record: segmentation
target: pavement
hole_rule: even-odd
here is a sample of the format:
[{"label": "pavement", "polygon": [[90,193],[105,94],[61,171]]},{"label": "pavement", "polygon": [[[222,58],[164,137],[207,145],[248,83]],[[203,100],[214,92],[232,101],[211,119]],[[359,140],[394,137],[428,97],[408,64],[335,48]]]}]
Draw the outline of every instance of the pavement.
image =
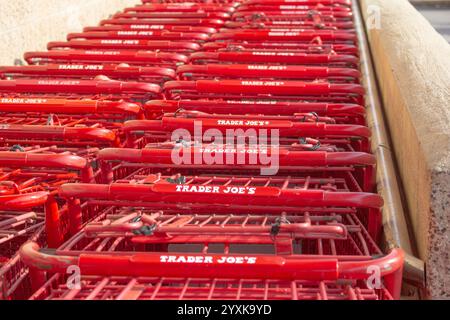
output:
[{"label": "pavement", "polygon": [[420,5],[418,4],[414,6],[419,10],[422,14],[433,26],[441,35],[443,35],[446,40],[450,43],[450,5]]}]

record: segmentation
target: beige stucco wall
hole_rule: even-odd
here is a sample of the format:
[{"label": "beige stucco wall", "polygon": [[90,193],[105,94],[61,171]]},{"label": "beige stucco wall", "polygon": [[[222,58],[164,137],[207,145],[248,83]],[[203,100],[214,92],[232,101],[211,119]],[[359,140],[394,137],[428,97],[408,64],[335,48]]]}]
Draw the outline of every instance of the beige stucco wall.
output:
[{"label": "beige stucco wall", "polygon": [[83,27],[91,25],[97,25],[100,20],[105,18],[123,8],[139,3],[139,0],[0,0],[0,65],[12,64],[16,58],[22,58],[24,51],[42,50],[46,49],[47,42],[58,40],[65,40],[65,35],[70,32],[79,32]]},{"label": "beige stucco wall", "polygon": [[366,21],[372,21],[373,14],[369,7],[379,9],[380,29],[369,25],[368,36],[378,77],[387,119],[403,185],[413,233],[417,243],[419,257],[425,261],[428,294],[430,298],[450,299],[450,85],[450,45],[407,0],[360,0]]}]

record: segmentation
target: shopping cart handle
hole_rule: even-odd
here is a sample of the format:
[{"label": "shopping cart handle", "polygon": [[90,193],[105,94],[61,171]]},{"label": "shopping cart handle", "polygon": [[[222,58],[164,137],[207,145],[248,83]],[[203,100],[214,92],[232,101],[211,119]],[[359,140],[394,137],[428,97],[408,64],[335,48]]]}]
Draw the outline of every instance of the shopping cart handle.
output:
[{"label": "shopping cart handle", "polygon": [[139,20],[136,21],[137,24],[125,25],[119,25],[99,26],[85,27],[82,32],[94,32],[117,31],[125,31],[148,30],[163,30],[177,32],[185,32],[204,33],[209,34],[218,32],[215,28],[208,27],[186,26],[168,25],[160,24],[162,25],[146,24],[138,24]]},{"label": "shopping cart handle", "polygon": [[246,81],[236,80],[199,80],[197,81],[172,81],[166,82],[163,89],[166,92],[181,90],[194,90],[198,92],[205,93],[242,94],[257,94],[294,96],[305,95],[311,96],[337,94],[346,94],[363,96],[365,91],[361,85],[355,84],[336,84],[324,82],[320,83],[313,82],[293,81],[266,81],[250,80]]},{"label": "shopping cart handle", "polygon": [[187,12],[165,11],[161,11],[157,12],[120,12],[114,15],[112,19],[155,19],[166,18],[175,19],[179,18],[188,19],[220,19],[227,20],[231,17],[229,13],[223,12]]},{"label": "shopping cart handle", "polygon": [[[283,148],[277,148],[273,150],[269,148],[264,154],[273,157],[278,156],[280,166],[351,166],[355,165],[360,166],[374,166],[376,163],[376,158],[371,154],[360,152],[333,152],[311,151],[293,151]],[[97,157],[100,161],[123,161],[133,163],[158,164],[164,164],[173,165],[174,163],[172,158],[175,146],[171,148],[148,147],[144,149],[125,149],[107,148],[100,151]],[[195,155],[199,154],[203,155],[209,147],[213,150],[216,155],[219,153],[226,153],[226,151],[216,151],[222,149],[227,150],[225,146],[221,147],[216,145],[212,146],[205,144],[202,148],[189,146],[183,149],[184,155],[189,154],[191,159],[196,159]],[[235,168],[244,167],[245,163],[241,165],[236,165]],[[251,150],[251,148],[247,147],[239,150]],[[261,167],[262,163],[254,163]],[[258,154],[262,150],[257,150]],[[201,155],[199,158],[204,159]]]},{"label": "shopping cart handle", "polygon": [[253,78],[257,79],[262,78],[280,78],[289,79],[287,78],[298,79],[306,78],[315,79],[324,79],[330,77],[335,77],[359,79],[361,75],[359,71],[355,69],[347,68],[310,67],[306,66],[302,66],[288,65],[284,66],[276,65],[257,65],[235,64],[231,65],[215,64],[209,64],[205,65],[186,65],[178,67],[177,72],[179,76],[189,77],[189,75],[205,75],[213,77],[225,77],[248,78]]},{"label": "shopping cart handle", "polygon": [[285,42],[296,41],[311,41],[318,37],[319,37],[324,41],[350,41],[355,42],[357,39],[355,34],[347,32],[331,31],[313,31],[307,29],[295,32],[256,31],[254,30],[244,31],[237,31],[221,32],[211,35],[211,40],[214,41],[233,40],[240,41],[281,41]]},{"label": "shopping cart handle", "polygon": [[47,200],[49,193],[48,192],[40,191],[41,192],[36,192],[21,194],[0,196],[0,210],[22,210],[29,209],[40,206],[44,205]]},{"label": "shopping cart handle", "polygon": [[179,51],[196,51],[201,48],[199,44],[195,42],[183,41],[173,41],[155,40],[151,41],[143,40],[104,40],[73,40],[66,42],[49,42],[47,46],[48,50],[52,50],[58,48],[88,49],[124,49],[147,50]]},{"label": "shopping cart handle", "polygon": [[291,115],[296,113],[309,112],[315,112],[322,115],[333,116],[349,116],[360,117],[365,116],[366,111],[364,107],[356,104],[339,104],[317,103],[304,103],[294,102],[272,101],[266,102],[253,100],[229,101],[218,100],[202,101],[180,100],[151,100],[144,105],[146,112],[154,112],[162,114],[174,112],[178,110],[196,110],[209,113],[224,114],[255,114],[278,115]]},{"label": "shopping cart handle", "polygon": [[184,32],[177,32],[154,30],[149,31],[147,30],[133,30],[131,31],[116,31],[94,32],[72,33],[68,34],[67,40],[84,39],[102,39],[104,43],[108,41],[115,40],[178,40],[176,41],[185,40],[206,41],[209,39],[209,35],[204,33]]},{"label": "shopping cart handle", "polygon": [[60,197],[82,199],[86,198],[104,200],[121,200],[151,202],[166,201],[176,203],[188,203],[217,204],[230,205],[230,198],[233,205],[244,205],[279,206],[281,211],[286,207],[303,207],[307,206],[316,207],[332,206],[380,209],[384,203],[382,197],[377,194],[360,192],[334,192],[319,190],[309,190],[283,189],[275,187],[254,187],[245,188],[236,187],[235,191],[231,186],[211,185],[206,189],[198,185],[179,185],[161,182],[153,184],[125,184],[119,183],[108,185],[66,184],[60,187],[59,191]]},{"label": "shopping cart handle", "polygon": [[310,11],[314,10],[320,13],[323,12],[351,12],[351,7],[334,5],[335,6],[329,5],[327,6],[321,3],[313,3],[297,4],[293,3],[275,4],[268,4],[264,2],[258,4],[246,4],[242,5],[237,8],[237,12],[244,12],[248,11],[255,12],[280,11]]},{"label": "shopping cart handle", "polygon": [[17,78],[35,76],[63,76],[72,77],[76,76],[93,78],[99,75],[114,78],[134,78],[161,77],[169,79],[176,79],[176,74],[173,69],[160,67],[150,67],[130,66],[126,64],[93,64],[75,63],[73,64],[56,64],[38,65],[16,66],[0,66],[0,78],[7,75],[11,75]]},{"label": "shopping cart handle", "polygon": [[243,52],[197,52],[190,55],[190,59],[191,63],[196,63],[204,61],[219,61],[237,63],[258,63],[269,64],[267,63],[290,64],[328,64],[339,63],[357,67],[359,63],[358,57],[352,55],[336,54],[311,54],[292,51],[245,51]]},{"label": "shopping cart handle", "polygon": [[376,267],[380,278],[395,277],[395,279],[385,279],[385,285],[392,295],[398,298],[401,285],[401,274],[404,262],[404,252],[399,249],[394,249],[387,255],[379,258],[367,259],[361,259],[357,261],[347,261],[343,259],[322,257],[318,259],[310,256],[304,257],[300,255],[284,256],[261,254],[221,254],[151,253],[116,253],[112,252],[98,253],[80,253],[76,256],[67,256],[55,254],[46,254],[40,251],[39,245],[34,242],[27,242],[20,250],[20,255],[22,259],[28,266],[54,273],[60,272],[65,274],[69,266],[77,265],[83,275],[102,276],[185,278],[187,273],[191,278],[234,279],[267,279],[269,273],[270,278],[288,280],[335,281],[342,279],[363,280],[368,280],[373,273],[372,268]]},{"label": "shopping cart handle", "polygon": [[28,64],[33,64],[36,59],[45,59],[69,61],[77,62],[77,63],[86,61],[102,63],[107,62],[114,62],[118,63],[123,62],[138,63],[144,63],[146,64],[168,62],[173,63],[188,63],[188,57],[177,53],[145,51],[139,50],[138,51],[132,50],[116,50],[112,51],[96,50],[53,50],[55,51],[41,52],[28,52],[23,55]]},{"label": "shopping cart handle", "polygon": [[137,104],[129,102],[121,101],[93,100],[45,99],[23,97],[7,97],[5,98],[0,98],[0,112],[34,112],[38,111],[42,113],[75,114],[129,114],[136,115],[141,113],[141,107]]},{"label": "shopping cart handle", "polygon": [[235,6],[228,4],[216,4],[194,3],[174,3],[160,4],[152,3],[145,5],[138,5],[134,7],[131,7],[124,9],[124,12],[163,12],[161,11],[170,12],[195,12],[199,11],[203,12],[226,12],[231,13],[235,11]]},{"label": "shopping cart handle", "polygon": [[9,167],[34,167],[57,168],[67,168],[75,170],[81,170],[85,169],[88,165],[88,161],[84,158],[78,156],[67,154],[42,154],[22,152],[0,152],[0,166]]},{"label": "shopping cart handle", "polygon": [[[351,7],[352,3],[352,0],[247,0],[244,5],[281,5],[285,4],[294,5],[314,5],[335,6],[344,6]],[[147,0],[142,0],[145,1]]]},{"label": "shopping cart handle", "polygon": [[307,136],[316,137],[331,136],[352,137],[369,138],[371,135],[371,130],[365,126],[358,125],[334,124],[330,124],[318,122],[314,123],[308,122],[297,122],[286,120],[268,120],[263,117],[253,116],[242,116],[242,118],[228,118],[225,116],[215,116],[209,117],[200,116],[198,117],[183,117],[165,116],[160,120],[137,120],[127,121],[124,125],[124,132],[129,133],[147,131],[164,131],[169,133],[179,129],[184,129],[193,134],[197,131],[199,125],[204,132],[210,129],[214,129],[226,134],[228,130],[241,130],[245,131],[250,129],[261,130],[278,130],[279,136]]},{"label": "shopping cart handle", "polygon": [[137,82],[125,82],[109,80],[38,80],[0,80],[0,92],[33,93],[61,93],[94,94],[150,94],[158,95],[162,92],[160,86],[156,84]]},{"label": "shopping cart handle", "polygon": [[110,143],[115,142],[117,138],[116,134],[111,130],[99,128],[79,127],[44,126],[38,125],[11,125],[0,125],[0,135],[4,138],[14,139],[18,138],[37,139],[48,139],[77,140],[91,140]]},{"label": "shopping cart handle", "polygon": [[143,25],[158,25],[191,26],[218,27],[222,27],[225,23],[225,21],[220,19],[187,19],[165,18],[143,19],[129,19],[121,18],[119,19],[108,19],[100,21],[100,26],[111,25],[134,25],[138,24]]}]

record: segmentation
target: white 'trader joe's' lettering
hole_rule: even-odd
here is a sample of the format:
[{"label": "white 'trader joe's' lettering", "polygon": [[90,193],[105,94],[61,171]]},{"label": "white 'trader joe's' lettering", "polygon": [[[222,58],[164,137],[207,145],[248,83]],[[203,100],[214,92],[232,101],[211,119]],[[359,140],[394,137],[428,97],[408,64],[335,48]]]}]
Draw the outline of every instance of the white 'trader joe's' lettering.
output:
[{"label": "white 'trader joe's' lettering", "polygon": [[210,256],[190,256],[186,255],[186,256],[182,255],[178,256],[172,255],[164,255],[160,257],[160,263],[195,264],[211,264],[215,262],[219,264],[256,264],[257,260],[257,257],[249,257],[245,256],[243,257],[225,256],[221,257],[214,261],[214,257]]}]

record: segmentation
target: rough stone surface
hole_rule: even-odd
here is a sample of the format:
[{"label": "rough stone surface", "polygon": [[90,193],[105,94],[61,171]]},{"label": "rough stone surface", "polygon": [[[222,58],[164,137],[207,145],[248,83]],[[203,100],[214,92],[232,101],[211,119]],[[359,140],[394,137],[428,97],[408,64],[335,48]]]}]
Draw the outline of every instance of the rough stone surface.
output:
[{"label": "rough stone surface", "polygon": [[[430,298],[450,298],[449,245],[450,193],[450,45],[433,28],[419,12],[406,0],[360,0],[363,12],[367,21],[373,16],[373,7],[379,8],[381,23],[381,29],[373,28],[369,29],[368,35],[382,94],[387,119],[393,141],[395,153],[406,194],[407,204],[420,258],[426,261],[428,292]],[[372,10],[367,11],[370,5]]]},{"label": "rough stone surface", "polygon": [[47,42],[52,41],[60,41],[65,40],[65,35],[70,32],[80,32],[84,26],[97,25],[100,20],[106,18],[110,15],[128,6],[137,5],[140,1],[134,0],[26,0],[0,0],[0,65],[14,64],[15,59],[22,59],[24,51],[45,50]]}]

